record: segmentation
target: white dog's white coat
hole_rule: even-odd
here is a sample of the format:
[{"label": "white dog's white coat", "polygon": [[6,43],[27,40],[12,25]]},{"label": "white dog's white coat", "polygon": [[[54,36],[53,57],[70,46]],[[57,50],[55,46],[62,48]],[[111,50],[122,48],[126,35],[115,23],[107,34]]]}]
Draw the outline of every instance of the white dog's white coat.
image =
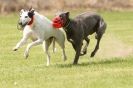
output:
[{"label": "white dog's white coat", "polygon": [[[63,29],[57,29],[53,28],[52,23],[49,19],[42,15],[37,12],[34,12],[34,19],[32,24],[31,25],[27,25],[24,27],[23,34],[23,38],[19,41],[21,42],[18,42],[16,46],[13,50],[17,50],[19,48],[24,44],[25,44],[28,39],[30,38],[34,41],[32,43],[28,44],[28,45],[25,51],[24,56],[27,58],[29,54],[29,51],[32,46],[37,46],[35,45],[43,44],[43,47],[47,55],[47,67],[50,63],[50,56],[48,50],[49,46],[51,42],[50,41],[50,37],[54,37],[56,42],[59,44],[63,51],[63,56],[64,60],[66,60],[66,56],[64,48],[65,48],[65,44],[64,46],[65,40],[65,36],[62,30]],[[21,10],[21,16],[23,16],[27,15],[28,11]],[[45,39],[45,43],[44,41]]]}]

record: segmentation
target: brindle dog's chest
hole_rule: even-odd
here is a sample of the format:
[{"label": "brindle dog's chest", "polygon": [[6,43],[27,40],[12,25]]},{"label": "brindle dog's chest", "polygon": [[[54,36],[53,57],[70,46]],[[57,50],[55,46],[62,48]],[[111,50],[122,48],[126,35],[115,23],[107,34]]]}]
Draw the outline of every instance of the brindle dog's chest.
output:
[{"label": "brindle dog's chest", "polygon": [[72,43],[74,43],[74,35],[72,30],[71,29],[69,30],[65,30],[67,36],[67,40]]}]

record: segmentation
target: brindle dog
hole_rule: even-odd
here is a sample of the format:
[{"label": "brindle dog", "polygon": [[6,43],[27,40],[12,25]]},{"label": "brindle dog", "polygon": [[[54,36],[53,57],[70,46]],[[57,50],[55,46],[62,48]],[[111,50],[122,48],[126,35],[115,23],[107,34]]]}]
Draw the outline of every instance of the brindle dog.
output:
[{"label": "brindle dog", "polygon": [[[78,62],[79,56],[82,55],[83,55],[87,53],[87,48],[89,44],[90,40],[88,37],[90,35],[94,33],[96,33],[96,34],[95,38],[97,39],[97,43],[94,50],[91,54],[91,57],[95,57],[94,56],[99,48],[99,44],[103,34],[104,34],[104,33],[106,29],[106,24],[101,16],[96,13],[92,12],[88,12],[81,14],[77,16],[73,19],[70,19],[69,16],[69,12],[63,12],[58,15],[62,21],[63,22],[63,26],[62,24],[64,30],[65,30],[67,36],[67,40],[71,43],[73,47],[76,52],[75,58],[73,64],[77,64]],[[81,49],[83,44],[83,40],[87,41],[86,42],[86,44],[84,48],[83,49],[82,54],[81,53]]]}]

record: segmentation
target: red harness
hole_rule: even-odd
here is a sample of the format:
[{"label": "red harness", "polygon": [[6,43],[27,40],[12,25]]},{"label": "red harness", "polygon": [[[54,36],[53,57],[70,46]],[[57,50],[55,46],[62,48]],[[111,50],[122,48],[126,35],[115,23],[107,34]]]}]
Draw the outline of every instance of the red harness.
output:
[{"label": "red harness", "polygon": [[33,17],[32,15],[31,20],[27,25],[31,25],[32,24],[34,20],[34,15]]}]

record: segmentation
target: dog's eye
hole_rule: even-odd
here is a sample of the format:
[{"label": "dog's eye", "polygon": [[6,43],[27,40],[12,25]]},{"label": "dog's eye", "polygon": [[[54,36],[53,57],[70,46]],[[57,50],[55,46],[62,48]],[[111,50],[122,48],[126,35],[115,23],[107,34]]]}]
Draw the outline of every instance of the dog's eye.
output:
[{"label": "dog's eye", "polygon": [[60,15],[59,16],[60,18],[64,18]]},{"label": "dog's eye", "polygon": [[25,16],[25,18],[28,18],[28,16]]}]

